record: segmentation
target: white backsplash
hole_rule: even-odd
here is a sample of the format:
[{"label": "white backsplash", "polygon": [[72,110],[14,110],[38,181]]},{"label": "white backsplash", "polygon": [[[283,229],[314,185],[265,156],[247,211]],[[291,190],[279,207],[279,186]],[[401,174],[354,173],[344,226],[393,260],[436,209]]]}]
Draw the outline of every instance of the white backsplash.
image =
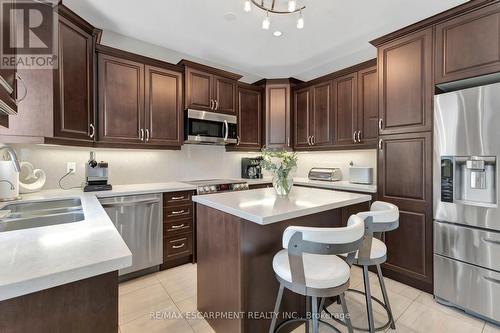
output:
[{"label": "white backsplash", "polygon": [[[147,183],[199,179],[222,178],[239,178],[241,170],[241,158],[258,156],[257,153],[226,152],[224,147],[216,146],[184,145],[180,151],[148,150],[94,149],[98,161],[104,160],[109,163],[109,173],[110,183],[115,185],[122,184]],[[44,189],[58,188],[58,181],[66,172],[66,162],[76,162],[77,168],[76,173],[68,176],[62,183],[66,187],[78,185],[84,181],[85,165],[89,157],[90,148],[84,148],[38,145],[13,144],[12,147],[17,151],[20,161],[29,161],[37,168],[43,169],[47,175],[47,179]],[[356,166],[376,167],[376,150],[366,150],[362,151],[350,151],[307,153],[300,153],[296,177],[306,177],[310,167],[338,167],[342,169],[343,179],[348,179],[348,172],[349,162],[353,161]]]}]

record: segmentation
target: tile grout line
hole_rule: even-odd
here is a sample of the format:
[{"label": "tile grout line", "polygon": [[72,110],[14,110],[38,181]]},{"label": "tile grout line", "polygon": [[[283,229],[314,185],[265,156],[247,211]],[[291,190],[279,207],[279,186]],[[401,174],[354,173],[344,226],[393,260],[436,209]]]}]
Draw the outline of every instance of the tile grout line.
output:
[{"label": "tile grout line", "polygon": [[[173,299],[168,292],[165,286],[160,279],[158,279],[160,283],[161,286],[178,311],[182,314],[182,311],[181,311],[179,306],[176,301],[173,300]],[[182,318],[185,323],[186,321],[186,323],[193,333],[196,333],[194,329],[190,323],[189,323],[184,316]]]}]

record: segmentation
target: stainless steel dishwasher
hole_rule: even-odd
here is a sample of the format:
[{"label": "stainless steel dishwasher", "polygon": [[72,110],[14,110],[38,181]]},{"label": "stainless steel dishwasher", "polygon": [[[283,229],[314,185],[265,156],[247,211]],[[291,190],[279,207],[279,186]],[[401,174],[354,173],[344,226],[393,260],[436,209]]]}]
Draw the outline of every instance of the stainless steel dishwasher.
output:
[{"label": "stainless steel dishwasher", "polygon": [[132,266],[126,268],[119,271],[120,276],[127,274],[137,272],[149,268],[155,268],[163,262],[163,243],[162,194],[147,194],[145,195],[140,195],[100,198],[99,201],[111,219],[132,253]]}]

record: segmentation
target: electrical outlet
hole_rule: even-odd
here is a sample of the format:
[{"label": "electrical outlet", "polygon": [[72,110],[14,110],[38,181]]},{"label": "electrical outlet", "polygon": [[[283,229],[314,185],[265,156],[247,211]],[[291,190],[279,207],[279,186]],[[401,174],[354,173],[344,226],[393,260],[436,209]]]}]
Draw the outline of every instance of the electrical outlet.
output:
[{"label": "electrical outlet", "polygon": [[67,162],[67,173],[71,173],[72,174],[76,173],[76,162]]}]

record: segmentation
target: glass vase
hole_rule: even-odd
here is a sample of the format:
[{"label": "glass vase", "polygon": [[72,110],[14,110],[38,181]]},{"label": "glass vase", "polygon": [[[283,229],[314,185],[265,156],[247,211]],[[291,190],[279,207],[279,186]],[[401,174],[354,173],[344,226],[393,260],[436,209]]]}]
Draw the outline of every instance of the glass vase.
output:
[{"label": "glass vase", "polygon": [[276,192],[279,197],[287,197],[291,190],[293,185],[293,177],[289,175],[286,176],[274,175],[273,180],[272,179],[273,186]]}]

